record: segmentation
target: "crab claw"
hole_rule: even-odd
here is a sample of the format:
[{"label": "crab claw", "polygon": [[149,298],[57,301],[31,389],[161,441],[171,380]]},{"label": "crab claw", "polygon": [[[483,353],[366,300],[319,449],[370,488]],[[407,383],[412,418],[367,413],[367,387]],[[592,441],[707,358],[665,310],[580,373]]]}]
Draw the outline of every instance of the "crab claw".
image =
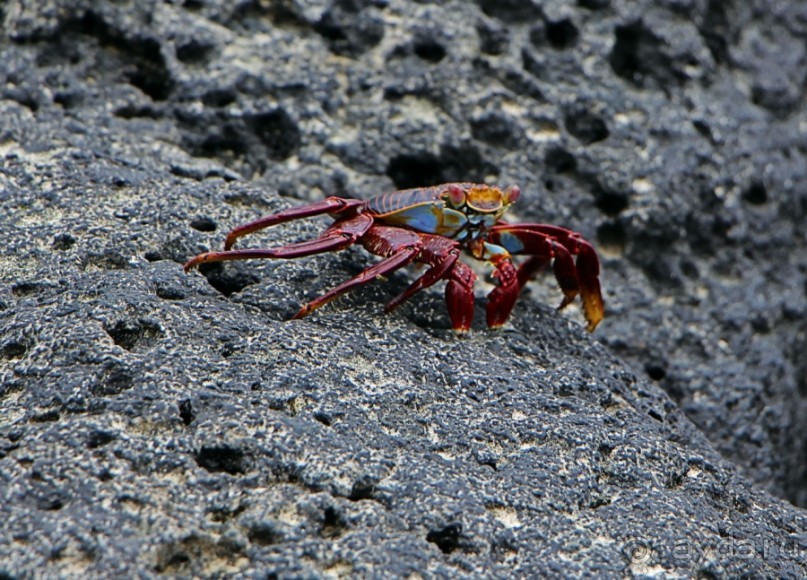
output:
[{"label": "crab claw", "polygon": [[470,268],[458,260],[451,269],[448,283],[445,290],[446,301],[453,330],[458,333],[465,333],[471,328],[474,306],[474,298],[473,289],[476,276]]},{"label": "crab claw", "polygon": [[506,258],[499,261],[493,276],[498,279],[499,285],[492,290],[488,296],[487,313],[487,323],[490,328],[500,328],[507,320],[516,302],[520,289],[517,272],[510,259]]}]

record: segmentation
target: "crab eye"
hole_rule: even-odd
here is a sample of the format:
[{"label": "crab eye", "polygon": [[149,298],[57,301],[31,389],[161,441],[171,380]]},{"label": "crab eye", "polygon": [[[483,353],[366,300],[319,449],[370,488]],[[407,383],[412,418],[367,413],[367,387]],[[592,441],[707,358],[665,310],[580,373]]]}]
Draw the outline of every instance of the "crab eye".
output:
[{"label": "crab eye", "polygon": [[456,207],[460,206],[464,203],[466,198],[465,191],[460,187],[456,185],[450,185],[447,187],[448,199],[451,205]]},{"label": "crab eye", "polygon": [[509,185],[504,192],[504,203],[509,205],[515,202],[519,198],[520,194],[520,187],[516,185]]}]

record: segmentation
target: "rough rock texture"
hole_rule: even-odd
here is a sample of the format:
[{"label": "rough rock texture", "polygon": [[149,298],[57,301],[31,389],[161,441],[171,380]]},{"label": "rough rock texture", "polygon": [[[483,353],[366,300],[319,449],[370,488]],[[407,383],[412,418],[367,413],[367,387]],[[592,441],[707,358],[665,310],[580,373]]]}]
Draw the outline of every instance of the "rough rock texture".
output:
[{"label": "rough rock texture", "polygon": [[[426,2],[339,0],[120,2],[10,0],[0,5],[0,550],[0,575],[220,575],[232,573],[290,576],[625,574],[805,576],[806,520],[806,467],[807,323],[807,5],[800,1],[629,0]],[[228,228],[251,218],[335,192],[362,198],[390,189],[460,179],[522,185],[516,219],[567,225],[591,239],[601,251],[608,317],[592,337],[582,332],[579,311],[554,312],[560,294],[549,279],[530,284],[505,331],[490,334],[480,323],[464,340],[452,336],[440,293],[431,290],[387,317],[380,307],[412,278],[404,272],[338,301],[305,321],[286,322],[297,306],[372,262],[361,249],[297,261],[242,263],[185,276],[178,264],[201,250],[219,247]],[[274,245],[315,235],[326,219],[278,227],[244,242]]]}]

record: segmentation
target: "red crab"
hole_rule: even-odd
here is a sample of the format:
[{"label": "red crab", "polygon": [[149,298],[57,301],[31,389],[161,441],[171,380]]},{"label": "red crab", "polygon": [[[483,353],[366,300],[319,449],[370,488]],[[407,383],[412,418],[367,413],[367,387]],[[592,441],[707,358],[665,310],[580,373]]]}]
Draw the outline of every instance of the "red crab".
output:
[{"label": "red crab", "polygon": [[[203,263],[260,258],[291,258],[344,249],[357,242],[384,259],[303,306],[293,318],[301,318],[342,294],[384,276],[412,262],[425,264],[428,269],[406,289],[386,305],[386,310],[391,311],[413,295],[443,279],[447,280],[446,299],[453,330],[466,331],[470,328],[473,314],[475,273],[458,258],[462,250],[493,265],[498,284],[487,297],[487,325],[493,328],[501,326],[507,319],[521,289],[536,273],[552,263],[555,276],[564,296],[559,308],[565,307],[580,293],[588,330],[593,331],[605,315],[599,280],[599,261],[594,248],[577,233],[559,226],[531,223],[506,223],[500,218],[519,197],[519,187],[511,186],[505,189],[476,183],[450,183],[441,185],[403,190],[383,194],[367,201],[336,197],[274,214],[235,228],[227,236],[223,251],[199,254],[184,265],[186,271]],[[275,224],[327,213],[337,220],[316,239],[270,249],[231,249],[238,238]],[[511,255],[524,255],[528,258],[516,269]]]}]

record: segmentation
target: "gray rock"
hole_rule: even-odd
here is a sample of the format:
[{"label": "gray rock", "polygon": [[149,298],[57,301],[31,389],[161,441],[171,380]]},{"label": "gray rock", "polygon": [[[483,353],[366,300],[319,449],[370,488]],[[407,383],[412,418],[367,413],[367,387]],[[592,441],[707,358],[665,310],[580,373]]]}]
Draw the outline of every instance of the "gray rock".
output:
[{"label": "gray rock", "polygon": [[[0,6],[0,514],[0,576],[432,576],[625,575],[802,577],[805,573],[805,477],[807,167],[803,3],[631,2],[627,1],[428,3],[286,0],[279,2],[100,3],[76,0],[10,1]],[[451,180],[486,180],[523,186],[515,219],[568,225],[592,240],[601,252],[608,316],[593,336],[584,333],[578,311],[555,312],[560,293],[548,277],[531,284],[502,332],[484,329],[481,298],[473,333],[453,336],[439,290],[423,293],[389,316],[381,306],[412,280],[406,271],[343,298],[302,321],[287,321],[300,305],[372,263],[361,248],[301,260],[234,263],[186,276],[179,265],[197,252],[219,247],[229,228],[258,216],[333,194],[366,197],[391,189]],[[269,246],[315,236],[327,219],[285,224],[244,241]]]}]

